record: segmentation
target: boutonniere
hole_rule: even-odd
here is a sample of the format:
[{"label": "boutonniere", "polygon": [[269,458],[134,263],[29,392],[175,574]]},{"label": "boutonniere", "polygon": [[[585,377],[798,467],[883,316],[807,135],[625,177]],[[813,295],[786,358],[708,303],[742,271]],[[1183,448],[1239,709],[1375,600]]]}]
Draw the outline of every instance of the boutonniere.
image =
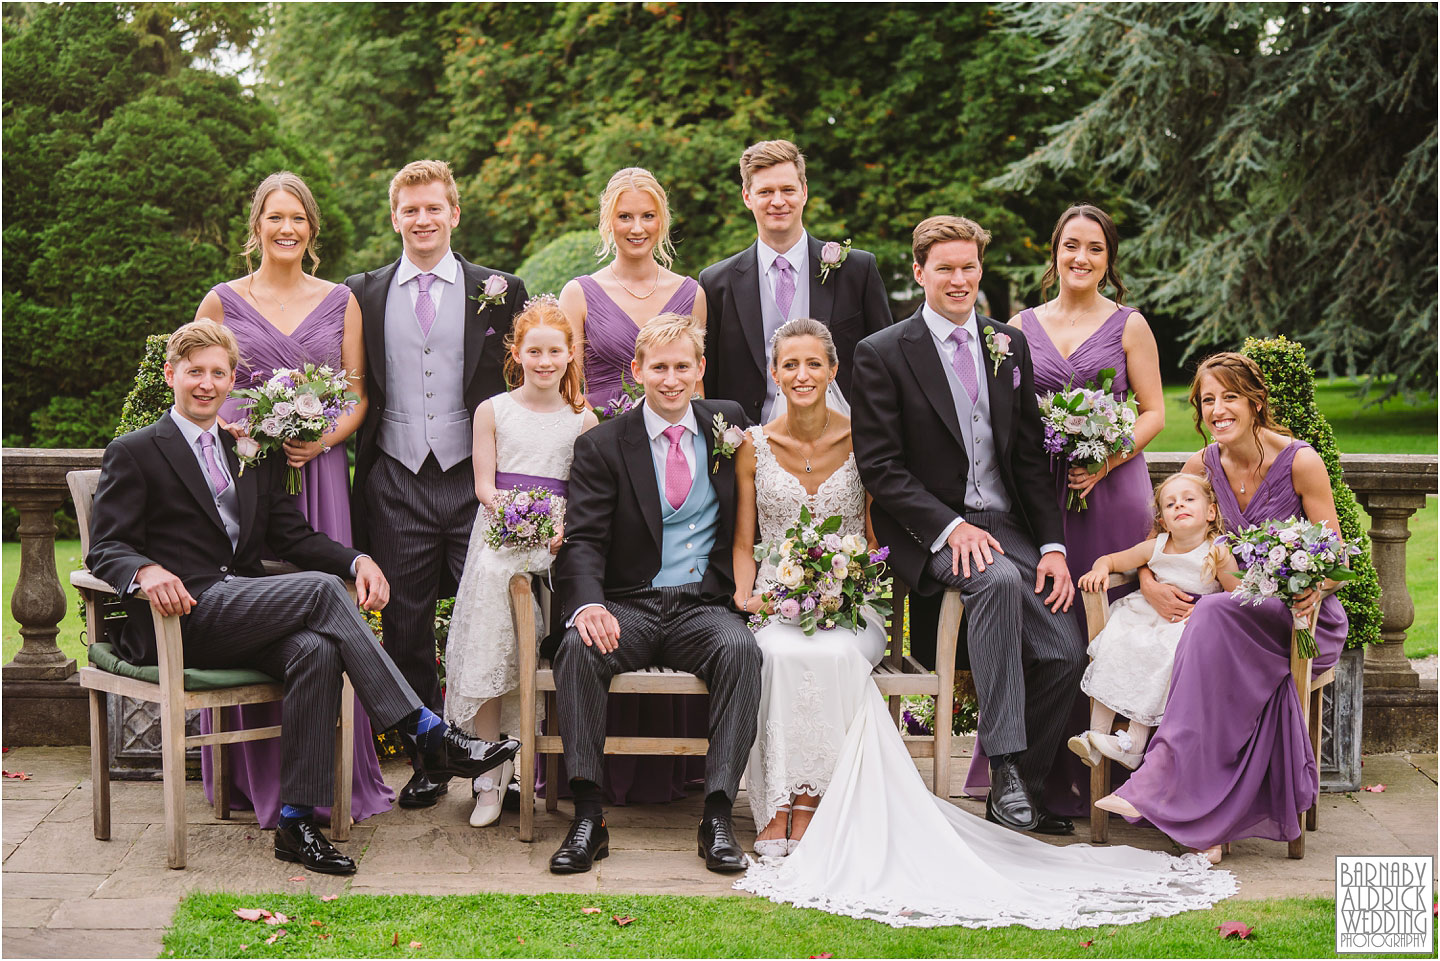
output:
[{"label": "boutonniere", "polygon": [[477,298],[481,305],[480,309],[483,310],[486,305],[498,306],[502,304],[508,291],[508,281],[504,276],[497,274],[491,274],[479,288]]},{"label": "boutonniere", "polygon": [[719,457],[732,458],[745,439],[745,432],[741,429],[726,422],[722,414],[717,412],[712,420],[716,459],[712,469],[712,473],[718,472],[719,462]]},{"label": "boutonniere", "polygon": [[847,239],[843,244],[832,241],[823,244],[820,253],[820,281],[822,285],[828,277],[830,271],[839,267],[847,259],[851,249],[851,240]]},{"label": "boutonniere", "polygon": [[992,376],[997,375],[999,367],[1003,361],[1011,356],[1012,352],[1010,348],[1011,338],[1008,334],[997,332],[992,326],[988,325],[983,328],[987,350],[993,363]]}]

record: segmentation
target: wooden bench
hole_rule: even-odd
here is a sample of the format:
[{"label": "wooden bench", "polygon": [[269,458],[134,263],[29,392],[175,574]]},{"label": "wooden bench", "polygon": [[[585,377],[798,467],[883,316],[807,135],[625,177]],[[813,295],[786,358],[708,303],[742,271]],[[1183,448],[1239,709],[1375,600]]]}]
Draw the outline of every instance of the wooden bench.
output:
[{"label": "wooden bench", "polygon": [[[963,609],[958,591],[948,591],[943,603],[937,637],[937,663],[942,666],[939,674],[932,674],[903,652],[903,619],[905,586],[895,583],[894,612],[889,625],[890,652],[872,674],[882,694],[889,698],[892,717],[900,718],[900,694],[928,695],[936,697],[935,732],[930,740],[905,739],[912,756],[934,758],[933,790],[941,797],[948,796],[956,636]],[[519,651],[520,716],[527,725],[535,717],[541,694],[544,698],[544,717],[555,727],[555,685],[551,663],[539,657],[532,575],[519,572],[509,581],[509,595]],[[564,752],[561,736],[536,732],[523,739],[519,765],[520,793],[520,840],[529,842],[534,839],[534,789],[538,754],[546,756],[546,810],[553,813],[558,807],[558,758]],[[609,686],[612,693],[669,694],[708,694],[705,684],[694,674],[656,666],[616,675]],[[605,754],[703,756],[708,750],[708,738],[626,736],[605,738]]]}]

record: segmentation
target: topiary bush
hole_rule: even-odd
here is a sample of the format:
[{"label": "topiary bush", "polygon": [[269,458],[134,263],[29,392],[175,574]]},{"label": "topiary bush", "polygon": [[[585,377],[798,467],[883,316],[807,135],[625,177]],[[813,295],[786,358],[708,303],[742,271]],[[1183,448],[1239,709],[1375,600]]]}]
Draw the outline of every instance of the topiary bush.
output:
[{"label": "topiary bush", "polygon": [[173,392],[164,380],[165,349],[169,334],[153,334],[146,337],[143,353],[133,385],[125,400],[119,423],[114,436],[118,437],[124,434],[155,422],[173,403]]},{"label": "topiary bush", "polygon": [[1342,535],[1348,543],[1361,548],[1361,553],[1353,557],[1350,565],[1356,576],[1342,587],[1338,595],[1350,621],[1346,646],[1352,648],[1380,643],[1381,612],[1378,603],[1380,589],[1377,572],[1372,561],[1369,538],[1362,526],[1361,511],[1353,491],[1343,482],[1339,456],[1332,429],[1314,401],[1314,370],[1307,364],[1303,345],[1281,336],[1273,339],[1247,338],[1241,352],[1255,361],[1263,373],[1277,420],[1288,428],[1296,437],[1309,443],[1321,457],[1329,474]]},{"label": "topiary bush", "polygon": [[532,296],[547,293],[558,295],[565,284],[575,277],[593,272],[599,264],[595,251],[599,240],[594,229],[567,232],[557,237],[524,261],[516,272],[524,281],[527,292]]}]

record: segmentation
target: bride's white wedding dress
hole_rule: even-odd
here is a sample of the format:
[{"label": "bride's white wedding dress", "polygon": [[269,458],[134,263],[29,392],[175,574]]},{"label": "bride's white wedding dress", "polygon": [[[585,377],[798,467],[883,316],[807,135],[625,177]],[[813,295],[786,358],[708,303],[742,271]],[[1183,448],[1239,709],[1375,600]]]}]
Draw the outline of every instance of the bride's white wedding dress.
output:
[{"label": "bride's white wedding dress", "polygon": [[[787,857],[756,861],[734,887],[781,902],[901,926],[995,927],[1013,924],[1048,929],[1130,923],[1207,907],[1237,891],[1235,877],[1194,854],[1180,857],[1121,846],[1053,845],[982,820],[933,795],[923,782],[869,674],[886,642],[883,620],[868,617],[863,632],[819,631],[808,638],[798,626],[773,622],[756,634],[765,657],[758,735],[747,772],[747,792],[758,829],[795,793],[824,794],[799,847]],[[757,450],[756,495],[761,541],[775,540],[796,522],[803,503],[819,518],[840,514],[844,533],[863,532],[864,493],[852,455],[812,496],[775,460],[759,427],[751,429]],[[763,590],[774,573],[761,567],[756,590]]]}]

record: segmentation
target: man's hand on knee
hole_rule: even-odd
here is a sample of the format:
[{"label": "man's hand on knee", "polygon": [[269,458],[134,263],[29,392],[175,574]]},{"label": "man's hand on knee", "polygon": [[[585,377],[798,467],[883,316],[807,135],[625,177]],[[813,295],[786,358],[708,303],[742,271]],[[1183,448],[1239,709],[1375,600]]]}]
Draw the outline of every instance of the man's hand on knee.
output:
[{"label": "man's hand on knee", "polygon": [[952,575],[970,578],[972,562],[977,571],[984,571],[987,564],[994,564],[993,552],[1005,553],[999,542],[988,531],[962,520],[950,533],[946,543],[952,550]]},{"label": "man's hand on knee", "polygon": [[620,635],[620,626],[616,617],[598,603],[582,610],[576,617],[573,624],[583,642],[588,646],[594,646],[603,654],[607,654],[617,649]]},{"label": "man's hand on knee", "polygon": [[1073,603],[1074,587],[1064,555],[1057,551],[1050,551],[1042,556],[1036,566],[1036,579],[1034,592],[1040,594],[1044,588],[1044,581],[1048,577],[1053,579],[1053,587],[1043,602],[1052,612],[1069,611]]},{"label": "man's hand on knee", "polygon": [[188,614],[196,603],[179,577],[158,564],[150,564],[142,567],[136,572],[135,581],[138,588],[143,590],[152,607],[164,616],[175,616]]},{"label": "man's hand on knee", "polygon": [[378,565],[368,556],[362,555],[356,559],[355,571],[356,593],[357,601],[364,610],[377,611],[383,609],[389,600],[390,588],[387,580]]}]

